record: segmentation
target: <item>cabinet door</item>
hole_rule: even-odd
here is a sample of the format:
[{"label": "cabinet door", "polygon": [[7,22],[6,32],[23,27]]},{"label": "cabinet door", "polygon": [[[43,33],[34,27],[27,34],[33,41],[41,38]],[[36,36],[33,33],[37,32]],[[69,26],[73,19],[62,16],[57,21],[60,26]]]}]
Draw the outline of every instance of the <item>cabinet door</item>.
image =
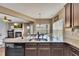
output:
[{"label": "cabinet door", "polygon": [[73,52],[71,52],[71,56],[78,56]]},{"label": "cabinet door", "polygon": [[37,54],[37,44],[33,43],[29,43],[25,44],[25,55],[28,56],[36,56]]},{"label": "cabinet door", "polygon": [[53,48],[52,51],[52,55],[55,56],[63,56],[63,48]]},{"label": "cabinet door", "polygon": [[37,49],[35,48],[26,48],[25,51],[25,56],[37,56]]},{"label": "cabinet door", "polygon": [[38,56],[50,56],[50,48],[38,48]]},{"label": "cabinet door", "polygon": [[72,26],[72,22],[71,17],[72,19],[71,12],[71,4],[69,2],[67,5],[66,3],[65,10],[65,27],[69,28],[70,27]]},{"label": "cabinet door", "polygon": [[50,44],[44,43],[39,43],[38,46],[38,56],[50,56]]},{"label": "cabinet door", "polygon": [[79,3],[74,3],[73,6],[73,18],[74,26],[79,26]]},{"label": "cabinet door", "polygon": [[65,44],[64,47],[64,56],[71,56],[71,51],[69,45]]},{"label": "cabinet door", "polygon": [[74,56],[79,56],[79,48],[77,48],[73,46],[69,47],[71,48],[71,55]]},{"label": "cabinet door", "polygon": [[63,47],[63,43],[53,43],[51,47],[51,55],[54,56],[63,56],[63,49],[64,51]]}]

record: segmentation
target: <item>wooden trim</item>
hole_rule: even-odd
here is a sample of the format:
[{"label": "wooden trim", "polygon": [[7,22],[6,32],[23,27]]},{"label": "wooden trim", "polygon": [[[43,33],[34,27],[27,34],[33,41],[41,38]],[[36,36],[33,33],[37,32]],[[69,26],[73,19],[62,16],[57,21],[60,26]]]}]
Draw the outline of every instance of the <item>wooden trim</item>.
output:
[{"label": "wooden trim", "polygon": [[59,19],[59,15],[58,15],[54,17],[54,22],[58,21]]},{"label": "wooden trim", "polygon": [[70,27],[72,27],[72,3],[70,3]]}]

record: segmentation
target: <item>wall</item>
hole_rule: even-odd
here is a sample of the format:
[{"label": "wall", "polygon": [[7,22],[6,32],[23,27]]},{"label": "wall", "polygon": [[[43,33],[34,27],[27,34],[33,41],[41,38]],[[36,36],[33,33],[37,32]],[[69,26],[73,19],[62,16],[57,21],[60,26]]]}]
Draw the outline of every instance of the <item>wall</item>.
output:
[{"label": "wall", "polygon": [[26,37],[27,35],[27,24],[25,22],[23,25],[23,36]]},{"label": "wall", "polygon": [[65,37],[64,35],[65,40],[64,41],[70,44],[79,48],[79,29],[76,29],[73,33],[70,27],[69,29],[65,29]]},{"label": "wall", "polygon": [[35,19],[36,23],[35,22],[33,28],[34,26],[34,33],[36,33],[36,29],[35,25],[38,24],[48,24],[49,26],[49,32],[50,30],[50,19]]},{"label": "wall", "polygon": [[[64,24],[60,22],[64,22],[65,18],[65,9],[64,8],[62,9],[52,18],[52,21],[53,25],[52,23],[53,27],[52,26],[53,33],[52,31],[53,35],[52,33],[53,37],[53,41],[56,42],[63,42],[64,40],[63,36],[64,37],[63,33],[64,35]],[[54,20],[57,15],[60,17],[58,19],[55,23]],[[58,21],[59,21],[59,22],[58,23]],[[60,23],[61,23],[61,24],[60,25]]]},{"label": "wall", "polygon": [[71,28],[65,28],[65,29],[64,33],[65,31],[64,36],[64,41],[74,46],[79,48],[79,29],[75,29],[75,32],[74,30],[73,32]]},{"label": "wall", "polygon": [[8,23],[5,22],[0,19],[0,35],[1,33],[0,40],[0,45],[4,44],[3,43],[3,40],[6,36],[7,38],[7,33],[8,27]]},{"label": "wall", "polygon": [[65,8],[63,8],[53,17],[52,18],[53,21],[55,16],[56,17],[58,15],[59,15],[59,19],[57,20],[63,19],[61,18],[65,19]]},{"label": "wall", "polygon": [[53,42],[63,42],[63,19],[61,19],[59,20],[54,23],[53,24]]},{"label": "wall", "polygon": [[[71,29],[72,28],[64,28],[64,34],[63,32],[64,36],[64,42],[66,42],[74,46],[79,47],[79,29],[76,29],[73,33]],[[59,19],[63,18],[65,21],[65,9],[64,8],[55,15],[59,15]],[[53,16],[52,21],[54,18]],[[64,25],[65,25],[65,24],[64,23]]]}]

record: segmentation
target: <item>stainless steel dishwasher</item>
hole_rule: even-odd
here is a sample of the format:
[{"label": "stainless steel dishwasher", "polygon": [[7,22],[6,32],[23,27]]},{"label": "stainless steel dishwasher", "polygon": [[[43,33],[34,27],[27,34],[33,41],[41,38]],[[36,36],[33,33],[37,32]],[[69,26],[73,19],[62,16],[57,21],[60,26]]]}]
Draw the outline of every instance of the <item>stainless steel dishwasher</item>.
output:
[{"label": "stainless steel dishwasher", "polygon": [[24,56],[24,44],[22,43],[16,43],[12,44],[14,43],[8,43],[10,44],[6,44],[5,55],[8,56]]}]

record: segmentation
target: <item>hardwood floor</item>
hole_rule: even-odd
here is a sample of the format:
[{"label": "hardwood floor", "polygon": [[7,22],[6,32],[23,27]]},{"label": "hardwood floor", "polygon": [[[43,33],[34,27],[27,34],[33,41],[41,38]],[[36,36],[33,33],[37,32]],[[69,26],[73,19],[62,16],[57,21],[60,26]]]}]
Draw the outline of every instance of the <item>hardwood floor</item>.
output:
[{"label": "hardwood floor", "polygon": [[0,48],[0,56],[5,56],[5,48]]}]

